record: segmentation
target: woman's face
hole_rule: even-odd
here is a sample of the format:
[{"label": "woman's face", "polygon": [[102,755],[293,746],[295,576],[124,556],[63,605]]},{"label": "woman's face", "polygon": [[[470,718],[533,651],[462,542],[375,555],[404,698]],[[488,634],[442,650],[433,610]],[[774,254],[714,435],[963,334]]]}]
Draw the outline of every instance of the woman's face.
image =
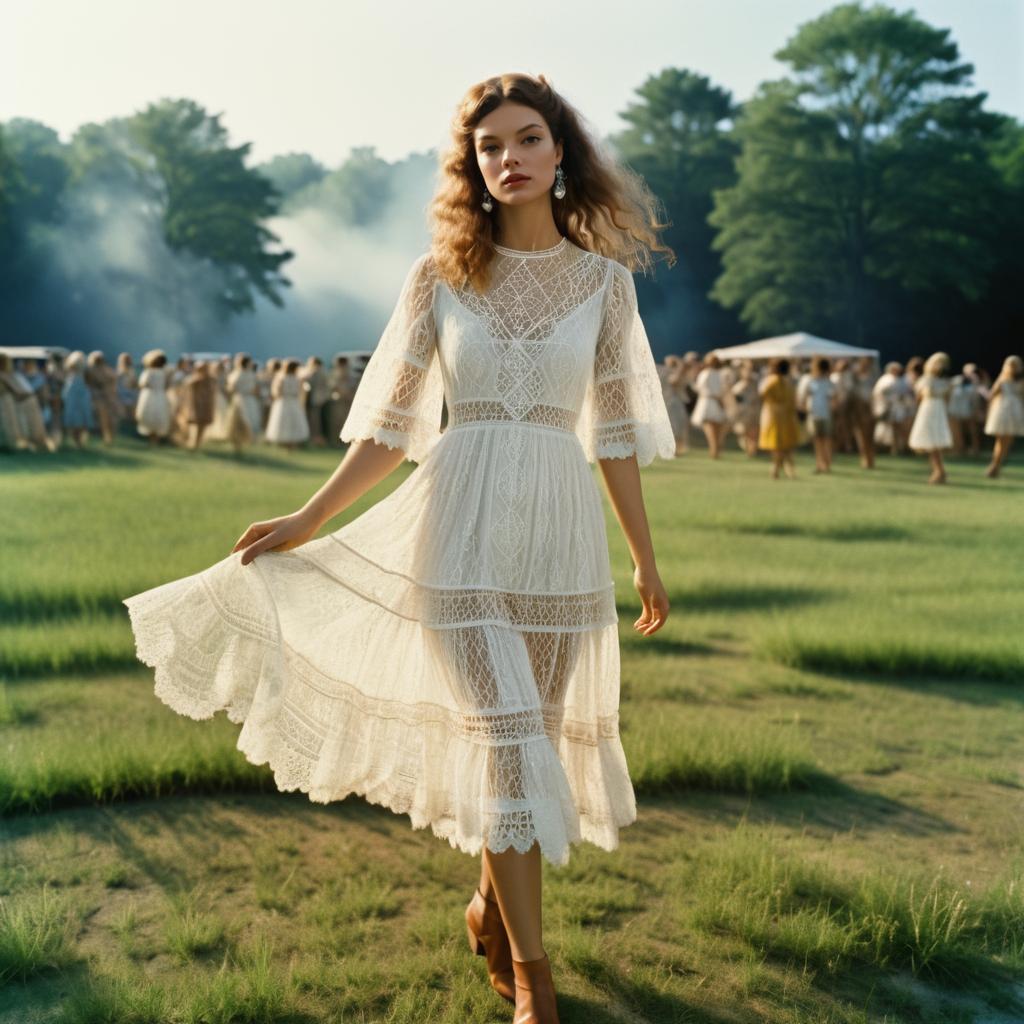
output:
[{"label": "woman's face", "polygon": [[[515,102],[507,101],[483,118],[474,129],[474,146],[478,164],[487,190],[495,200],[512,205],[522,205],[548,195],[555,179],[555,170],[562,158],[562,143],[556,144],[543,117],[532,108]],[[517,184],[505,184],[511,174],[526,179]]]}]

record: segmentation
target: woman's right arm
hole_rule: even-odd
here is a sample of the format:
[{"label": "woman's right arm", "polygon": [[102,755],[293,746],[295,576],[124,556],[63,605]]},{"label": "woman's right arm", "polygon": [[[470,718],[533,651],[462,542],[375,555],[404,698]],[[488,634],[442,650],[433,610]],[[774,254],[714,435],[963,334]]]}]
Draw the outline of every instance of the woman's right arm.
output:
[{"label": "woman's right arm", "polygon": [[235,544],[231,553],[244,549],[241,564],[246,565],[264,551],[286,551],[302,545],[313,538],[322,525],[355,502],[374,486],[393,472],[406,456],[401,448],[391,448],[371,440],[357,440],[352,443],[332,475],[300,510],[290,515],[251,524]]}]

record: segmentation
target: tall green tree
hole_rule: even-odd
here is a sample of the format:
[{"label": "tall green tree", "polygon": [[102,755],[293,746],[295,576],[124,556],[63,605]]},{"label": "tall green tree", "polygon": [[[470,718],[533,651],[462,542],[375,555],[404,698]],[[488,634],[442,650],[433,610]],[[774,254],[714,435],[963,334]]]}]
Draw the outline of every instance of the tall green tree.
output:
[{"label": "tall green tree", "polygon": [[679,260],[661,282],[637,282],[647,310],[664,306],[676,328],[666,350],[715,347],[738,339],[742,329],[736,316],[707,297],[722,268],[719,255],[711,248],[714,232],[706,220],[712,208],[712,191],[729,186],[737,179],[733,165],[738,149],[731,136],[732,122],[739,110],[728,91],[713,85],[708,78],[684,69],[668,68],[648,78],[635,92],[637,98],[619,115],[629,127],[608,137],[617,154],[644,179],[664,205],[670,225],[662,235]]},{"label": "tall green tree", "polygon": [[719,230],[713,244],[722,254],[724,269],[711,294],[726,307],[736,309],[753,332],[775,333],[803,329],[835,335],[855,344],[883,342],[904,324],[898,305],[900,295],[951,290],[972,301],[983,293],[996,262],[993,230],[1001,188],[987,148],[1001,120],[981,109],[986,94],[962,94],[974,67],[962,62],[948,31],[879,4],[867,9],[848,2],[805,24],[774,57],[792,66],[792,77],[764,84],[737,121],[736,134],[741,146],[736,185],[716,192],[710,223]]},{"label": "tall green tree", "polygon": [[278,290],[291,283],[279,270],[294,254],[289,251],[271,252],[265,247],[280,240],[262,222],[278,213],[280,194],[267,178],[244,165],[252,144],[231,147],[218,115],[208,115],[198,104],[188,100],[163,100],[134,115],[128,122],[128,132],[143,151],[162,210],[164,236],[172,251],[184,250],[215,267],[222,274],[223,285],[216,299],[223,316],[254,309],[254,295],[258,293],[279,307],[284,305]]}]

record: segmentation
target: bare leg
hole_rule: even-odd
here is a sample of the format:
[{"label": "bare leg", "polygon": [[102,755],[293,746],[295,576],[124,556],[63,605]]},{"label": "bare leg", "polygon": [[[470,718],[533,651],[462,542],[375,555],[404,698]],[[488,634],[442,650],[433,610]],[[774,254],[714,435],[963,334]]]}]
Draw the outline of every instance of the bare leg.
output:
[{"label": "bare leg", "polygon": [[774,479],[778,479],[782,463],[782,458],[783,454],[781,450],[776,449],[772,451],[772,460],[771,477]]},{"label": "bare leg", "polygon": [[794,462],[793,459],[792,449],[788,449],[783,452],[783,456],[782,460],[785,473],[789,479],[795,479],[796,475]]},{"label": "bare leg", "polygon": [[814,472],[819,473],[825,471],[824,442],[824,438],[814,436],[813,443],[815,455],[815,467]]},{"label": "bare leg", "polygon": [[482,858],[490,874],[508,934],[513,959],[522,962],[539,959],[545,954],[542,944],[541,894],[541,858],[539,845],[535,843],[527,853],[521,854],[512,848],[497,854],[485,847]]},{"label": "bare leg", "polygon": [[488,867],[486,857],[481,855],[481,869],[479,887],[480,892],[486,899],[493,900],[497,899]]},{"label": "bare leg", "polygon": [[992,460],[986,472],[986,476],[993,477],[998,476],[1002,465],[1010,450],[1013,439],[1013,435],[1008,435],[1004,436],[997,436],[994,443]]},{"label": "bare leg", "polygon": [[713,460],[718,458],[718,445],[717,424],[706,421],[702,424],[702,429],[707,441],[710,456]]}]

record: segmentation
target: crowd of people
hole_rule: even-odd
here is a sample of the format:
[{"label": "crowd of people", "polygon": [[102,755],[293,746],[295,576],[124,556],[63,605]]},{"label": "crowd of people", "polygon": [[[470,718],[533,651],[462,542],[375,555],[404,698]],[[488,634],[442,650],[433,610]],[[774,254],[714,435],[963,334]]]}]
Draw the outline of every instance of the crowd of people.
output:
[{"label": "crowd of people", "polygon": [[954,376],[946,352],[887,364],[880,374],[874,357],[828,359],[825,355],[804,359],[775,358],[758,368],[752,360],[738,360],[726,366],[714,352],[702,357],[693,351],[681,357],[669,355],[658,369],[679,452],[689,450],[691,425],[703,431],[711,459],[719,458],[727,436],[734,433],[740,448],[752,457],[765,450],[771,454],[771,477],[795,477],[793,451],[810,440],[815,456],[814,473],[829,473],[834,451],[857,453],[864,469],[874,469],[876,450],[887,450],[892,454],[927,454],[931,469],[929,483],[942,484],[948,480],[943,453],[981,457],[983,434],[994,439],[986,476],[998,477],[1016,436],[1024,435],[1024,363],[1018,355],[1008,356],[994,382],[984,368],[969,362]]},{"label": "crowd of people", "polygon": [[[730,433],[747,456],[770,452],[772,478],[795,477],[794,450],[810,441],[815,456],[814,473],[829,473],[834,451],[857,453],[864,469],[874,468],[876,451],[928,454],[932,483],[946,483],[945,452],[980,457],[984,434],[994,439],[986,476],[998,477],[1015,437],[1024,434],[1024,361],[1010,355],[994,381],[984,368],[969,362],[954,376],[946,353],[887,364],[880,374],[872,357],[795,359],[777,358],[760,365],[749,359],[724,363],[712,352],[703,357],[692,351],[684,356],[669,355],[658,369],[679,455],[691,449],[691,426],[703,432],[710,457],[718,460]],[[131,354],[122,351],[113,367],[99,350],[17,361],[0,351],[0,450],[55,451],[68,441],[81,449],[94,434],[109,446],[119,430],[144,436],[151,445],[170,444],[196,451],[206,440],[228,441],[237,452],[257,440],[291,449],[300,445],[337,446],[367,356],[336,355],[329,370],[319,357],[268,359],[262,366],[246,353],[214,359],[179,357],[172,366],[162,349],[148,350],[137,373]]]},{"label": "crowd of people", "polygon": [[257,440],[291,449],[301,445],[341,447],[338,435],[347,416],[365,358],[338,354],[328,370],[319,357],[269,359],[262,366],[244,352],[230,358],[198,359],[182,356],[172,365],[163,349],[146,351],[138,373],[130,353],[120,353],[116,367],[109,364],[100,350],[51,356],[45,362],[35,359],[14,360],[0,351],[0,449],[56,451],[65,442],[83,449],[93,434],[110,446],[119,431],[145,437],[152,446],[173,445],[196,451],[206,440],[228,441],[237,452]]}]

